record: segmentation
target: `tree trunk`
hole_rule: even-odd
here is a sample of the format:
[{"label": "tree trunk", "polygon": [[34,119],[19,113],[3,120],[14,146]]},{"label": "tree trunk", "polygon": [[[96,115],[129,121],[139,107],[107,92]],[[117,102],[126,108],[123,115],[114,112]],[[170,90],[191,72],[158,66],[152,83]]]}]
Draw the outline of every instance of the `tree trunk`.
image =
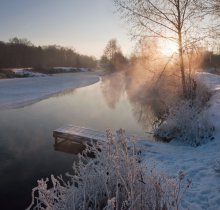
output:
[{"label": "tree trunk", "polygon": [[182,39],[182,34],[180,29],[178,32],[178,40],[179,56],[179,60],[181,75],[182,86],[183,96],[185,98],[187,98],[187,89],[186,85],[185,70],[184,61],[183,54]]},{"label": "tree trunk", "polygon": [[178,33],[178,40],[179,60],[181,76],[182,85],[183,97],[186,98],[187,98],[187,89],[186,85],[185,70],[183,54],[183,50],[182,37],[182,26],[181,21],[182,23],[181,19],[180,4],[180,0],[177,0],[177,5],[176,5],[178,16],[178,23],[177,27]]}]

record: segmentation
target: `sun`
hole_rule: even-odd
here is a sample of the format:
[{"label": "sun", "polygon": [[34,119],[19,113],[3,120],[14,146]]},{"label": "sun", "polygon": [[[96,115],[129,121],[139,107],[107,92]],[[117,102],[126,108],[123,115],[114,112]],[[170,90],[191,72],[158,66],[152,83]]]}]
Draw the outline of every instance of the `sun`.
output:
[{"label": "sun", "polygon": [[160,41],[159,46],[159,48],[162,54],[166,56],[170,56],[176,53],[177,53],[178,49],[178,47],[176,43],[168,40],[162,40],[164,41]]}]

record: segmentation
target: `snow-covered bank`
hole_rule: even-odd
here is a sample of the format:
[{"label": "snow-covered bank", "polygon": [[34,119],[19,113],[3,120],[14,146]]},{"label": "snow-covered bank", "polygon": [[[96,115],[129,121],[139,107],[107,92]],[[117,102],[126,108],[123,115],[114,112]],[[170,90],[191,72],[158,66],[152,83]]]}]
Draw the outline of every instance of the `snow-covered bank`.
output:
[{"label": "snow-covered bank", "polygon": [[12,108],[21,107],[32,103],[49,97],[55,94],[68,90],[89,85],[94,83],[98,81],[99,77],[95,74],[89,73],[74,73],[70,74],[61,74],[52,76],[44,77],[39,77],[8,79],[4,79],[0,80],[0,109],[5,108]]},{"label": "snow-covered bank", "polygon": [[220,76],[207,73],[198,73],[198,78],[206,84],[212,92],[213,94],[209,103],[210,106],[207,111],[208,116],[215,129],[214,140],[204,145],[195,148],[188,146],[182,146],[171,143],[167,144],[154,142],[149,142],[143,141],[142,144],[145,145],[143,149],[146,161],[152,160],[158,170],[164,171],[171,176],[175,176],[179,170],[183,170],[187,175],[187,177],[192,177],[192,185],[183,201],[181,205],[182,209],[199,210],[216,210],[220,209],[220,174],[215,171],[216,160],[220,160],[220,86]]},{"label": "snow-covered bank", "polygon": [[13,71],[17,77],[43,77],[48,75],[42,73],[30,71],[33,69],[31,68],[25,68],[27,69],[19,68],[14,68],[16,69],[11,69],[12,73]]}]

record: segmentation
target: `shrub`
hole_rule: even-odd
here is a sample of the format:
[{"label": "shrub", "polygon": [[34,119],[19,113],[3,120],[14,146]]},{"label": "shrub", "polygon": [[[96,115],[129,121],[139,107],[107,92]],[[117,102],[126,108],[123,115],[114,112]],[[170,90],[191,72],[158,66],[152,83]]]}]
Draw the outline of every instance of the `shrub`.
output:
[{"label": "shrub", "polygon": [[204,83],[199,81],[198,79],[196,82],[196,85],[195,98],[193,99],[194,105],[202,109],[206,106],[208,101],[209,101],[211,96],[211,92],[210,91],[206,85],[204,85]]},{"label": "shrub", "polygon": [[[180,171],[177,178],[170,178],[162,173],[157,173],[155,169],[143,164],[142,160],[141,151],[136,144],[134,139],[127,139],[123,130],[119,130],[116,135],[112,135],[111,131],[107,131],[107,142],[101,145],[91,144],[94,146],[88,146],[83,154],[79,155],[79,161],[73,165],[74,175],[67,174],[70,178],[70,182],[64,182],[62,177],[55,178],[52,174],[51,178],[52,188],[47,187],[49,179],[38,181],[38,186],[33,189],[32,196],[32,202],[28,209],[49,210],[49,209],[58,210],[82,210],[97,210],[101,209],[108,210],[133,210],[137,209],[150,210],[167,210],[178,209],[183,195],[190,185],[192,181],[185,182],[184,173]],[[94,159],[88,158],[88,152],[96,155]]]},{"label": "shrub", "polygon": [[200,107],[196,106],[190,101],[181,101],[175,106],[170,109],[165,121],[157,128],[153,131],[155,136],[163,139],[163,140],[168,142],[174,139],[179,142],[193,146],[198,146],[202,144],[207,143],[208,141],[213,139],[213,134],[214,128],[209,121],[206,115],[201,109]]},{"label": "shrub", "polygon": [[[213,135],[214,129],[213,125],[209,121],[208,117],[205,111],[208,102],[211,96],[209,89],[203,83],[198,80],[194,80],[193,77],[190,77],[187,82],[188,96],[187,98],[183,98],[177,94],[173,103],[168,104],[167,112],[164,112],[162,120],[160,120],[154,130],[154,135],[156,139],[168,142],[172,140],[178,141],[184,144],[194,146],[198,146],[202,144],[206,143],[210,140],[214,139]],[[164,106],[167,106],[166,102]]]}]

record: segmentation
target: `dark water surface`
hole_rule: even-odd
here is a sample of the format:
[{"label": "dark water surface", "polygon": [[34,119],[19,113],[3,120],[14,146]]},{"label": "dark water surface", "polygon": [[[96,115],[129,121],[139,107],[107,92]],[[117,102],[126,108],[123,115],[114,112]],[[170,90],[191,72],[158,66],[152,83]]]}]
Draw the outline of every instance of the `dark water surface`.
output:
[{"label": "dark water surface", "polygon": [[120,87],[120,83],[117,87],[111,88],[112,84],[107,80],[90,86],[66,92],[22,108],[14,109],[0,110],[0,209],[5,210],[15,210],[24,209],[30,204],[31,198],[31,190],[37,184],[37,180],[43,178],[50,176],[50,174],[58,175],[63,174],[68,171],[71,172],[73,161],[77,158],[74,153],[77,149],[77,145],[68,144],[58,148],[54,148],[54,140],[52,136],[52,131],[57,128],[69,123],[99,130],[104,130],[107,128],[116,129],[123,128],[129,133],[144,136],[145,132],[139,118],[140,112],[132,104],[127,94]]}]

